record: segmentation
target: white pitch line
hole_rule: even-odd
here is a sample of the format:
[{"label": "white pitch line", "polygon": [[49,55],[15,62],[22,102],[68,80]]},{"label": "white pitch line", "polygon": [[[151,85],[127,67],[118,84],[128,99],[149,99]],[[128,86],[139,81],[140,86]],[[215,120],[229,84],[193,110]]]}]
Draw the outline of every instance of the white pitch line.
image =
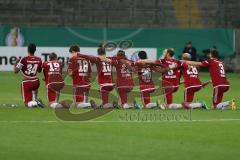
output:
[{"label": "white pitch line", "polygon": [[215,122],[220,121],[240,121],[240,119],[207,119],[203,120],[193,120],[191,121],[198,122],[214,122],[217,121]]},{"label": "white pitch line", "polygon": [[219,122],[236,121],[240,121],[240,119],[207,119],[203,120],[184,120],[178,121],[174,120],[164,121],[0,121],[0,123],[155,123],[172,122],[189,122],[187,123],[192,122]]}]

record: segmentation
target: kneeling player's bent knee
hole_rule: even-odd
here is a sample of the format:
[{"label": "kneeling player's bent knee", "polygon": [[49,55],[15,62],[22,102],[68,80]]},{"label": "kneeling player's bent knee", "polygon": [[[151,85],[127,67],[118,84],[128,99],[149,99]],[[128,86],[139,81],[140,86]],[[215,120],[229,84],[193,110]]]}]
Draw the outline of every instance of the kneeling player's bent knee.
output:
[{"label": "kneeling player's bent knee", "polygon": [[213,104],[215,108],[216,106],[217,105],[222,102],[222,100],[224,92],[227,92],[229,90],[229,86],[216,86],[218,87],[214,87],[213,98]]},{"label": "kneeling player's bent knee", "polygon": [[120,96],[121,102],[122,104],[127,103],[128,99],[127,100],[127,95],[132,89],[132,87],[127,88],[123,87],[125,88],[118,88],[119,98]]},{"label": "kneeling player's bent knee", "polygon": [[195,87],[190,87],[185,89],[184,94],[184,98],[185,102],[192,102],[193,101],[195,92],[199,91],[200,89],[201,91],[201,86],[197,86]]},{"label": "kneeling player's bent knee", "polygon": [[90,91],[90,86],[85,86],[87,87],[83,86],[76,86],[78,87],[74,87],[74,98],[76,103],[83,102],[86,98],[87,100],[89,89]]},{"label": "kneeling player's bent knee", "polygon": [[112,91],[114,87],[112,86],[114,85],[111,85],[107,86],[101,86],[100,89],[101,93],[103,91],[108,92]]},{"label": "kneeling player's bent knee", "polygon": [[34,79],[36,80],[28,80],[22,81],[21,88],[22,96],[25,104],[26,104],[34,99],[32,98],[37,96],[33,94],[36,94],[36,90],[38,90],[40,84],[38,79]]},{"label": "kneeling player's bent knee", "polygon": [[47,89],[47,92],[48,96],[47,94],[48,100],[49,103],[57,102],[58,96],[59,96],[59,92],[55,91],[51,89]]}]

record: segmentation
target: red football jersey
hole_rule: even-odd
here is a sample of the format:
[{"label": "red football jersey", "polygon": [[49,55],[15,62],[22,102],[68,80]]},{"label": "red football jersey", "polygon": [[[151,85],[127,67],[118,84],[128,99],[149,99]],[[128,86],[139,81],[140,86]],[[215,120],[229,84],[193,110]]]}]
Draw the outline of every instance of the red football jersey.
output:
[{"label": "red football jersey", "polygon": [[181,71],[184,81],[185,88],[193,86],[198,86],[202,85],[200,80],[199,78],[198,69],[194,66],[188,66],[188,64],[184,63],[182,63],[181,66]]},{"label": "red football jersey", "polygon": [[98,74],[98,83],[101,84],[112,83],[112,65],[109,63],[103,62],[99,60],[98,60],[94,63],[96,63]]},{"label": "red football jersey", "polygon": [[[116,83],[117,87],[132,87],[134,85],[133,82],[132,75],[132,71],[130,70],[129,69],[126,65],[126,64],[123,63],[119,60],[121,59],[115,58],[111,58],[112,60],[112,64],[115,66],[116,70],[117,77],[116,78]],[[133,66],[133,65],[132,61],[131,61],[127,59],[123,59],[126,60]]]},{"label": "red football jersey", "polygon": [[205,67],[208,67],[210,74],[213,86],[224,85],[229,85],[229,82],[227,80],[225,71],[224,67],[223,62],[219,61],[220,60],[213,58],[211,58],[205,61],[201,62]]},{"label": "red football jersey", "polygon": [[22,72],[22,73],[26,78],[31,79],[37,78],[37,72],[41,72],[42,68],[42,61],[40,57],[34,56],[28,56],[21,58],[19,62],[16,67],[20,69]]},{"label": "red football jersey", "polygon": [[62,82],[64,81],[61,74],[62,74],[62,70],[63,66],[62,62],[58,61],[59,60],[56,60],[52,61],[45,61],[43,64],[43,71],[45,78],[46,85],[47,84],[54,82]]},{"label": "red football jersey", "polygon": [[72,74],[73,82],[74,85],[90,85],[91,69],[91,65],[90,61],[81,57],[80,53],[78,53],[76,57],[71,57],[68,63],[68,69],[72,70]]},{"label": "red football jersey", "polygon": [[154,84],[153,80],[152,79],[152,75],[153,69],[152,65],[145,65],[141,63],[136,62],[135,65],[136,67],[137,65],[138,78],[139,80],[140,90],[145,90],[150,89],[155,87]]},{"label": "red football jersey", "polygon": [[166,85],[177,86],[179,86],[180,82],[181,73],[179,67],[181,66],[181,62],[178,60],[171,58],[169,59],[161,59],[156,61],[156,63],[161,65],[164,66],[168,66],[175,63],[176,67],[175,69],[170,70],[165,73],[163,73],[162,78],[163,82],[166,82]]},{"label": "red football jersey", "polygon": [[[80,55],[87,58],[86,59],[90,60],[91,62],[96,64],[98,75],[98,83],[101,84],[112,83],[112,65],[109,63],[104,62],[99,59],[101,58],[90,56],[84,55]],[[107,58],[109,58],[108,56]]]}]

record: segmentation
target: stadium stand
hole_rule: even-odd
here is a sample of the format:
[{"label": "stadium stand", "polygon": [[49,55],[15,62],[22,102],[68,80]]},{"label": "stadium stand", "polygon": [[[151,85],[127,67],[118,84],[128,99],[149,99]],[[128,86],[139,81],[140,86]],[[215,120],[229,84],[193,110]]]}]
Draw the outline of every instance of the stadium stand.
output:
[{"label": "stadium stand", "polygon": [[235,27],[239,25],[240,21],[239,17],[237,13],[237,12],[240,8],[240,1],[236,0],[212,0],[208,1],[204,0],[208,3],[204,3],[204,1],[203,0],[200,4],[200,0],[198,4],[204,21],[204,26],[213,28],[216,27],[221,27],[225,28],[230,27]]},{"label": "stadium stand", "polygon": [[116,27],[172,27],[174,26],[188,28],[199,28],[204,27],[211,28],[215,27],[220,28],[229,28],[239,27],[240,21],[237,11],[240,9],[240,1],[236,0],[180,0],[182,1],[174,0],[97,0],[76,0],[72,1],[66,0],[21,0],[23,1],[15,0],[0,0],[0,19],[1,25],[8,25],[15,26],[22,25],[35,26],[33,25],[41,26],[45,25],[52,26],[61,26],[65,25],[70,26],[86,26],[101,27],[105,26]]},{"label": "stadium stand", "polygon": [[173,4],[175,12],[175,14],[178,24],[178,26],[185,28],[188,27],[200,28],[203,26],[202,23],[202,18],[200,14],[200,9],[199,11],[197,0],[191,0],[193,1],[185,0],[180,1],[174,0],[173,0]]}]

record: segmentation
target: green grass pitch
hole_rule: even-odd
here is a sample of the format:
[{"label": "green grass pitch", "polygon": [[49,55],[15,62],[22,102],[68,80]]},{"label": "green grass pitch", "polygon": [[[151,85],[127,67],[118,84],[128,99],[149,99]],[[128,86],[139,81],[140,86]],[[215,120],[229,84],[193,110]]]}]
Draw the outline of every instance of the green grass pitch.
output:
[{"label": "green grass pitch", "polygon": [[[149,159],[165,159],[169,160],[190,159],[188,160],[197,159],[207,160],[214,159],[221,160],[232,159],[239,159],[240,155],[240,110],[233,111],[231,110],[193,110],[191,114],[192,121],[188,120],[180,121],[177,120],[171,121],[161,119],[150,121],[143,121],[124,119],[125,114],[133,115],[139,114],[143,115],[160,114],[169,116],[176,115],[190,115],[190,111],[182,110],[176,110],[172,111],[168,110],[131,110],[127,111],[121,110],[115,110],[103,116],[90,121],[80,122],[75,121],[69,122],[59,120],[52,109],[46,108],[42,109],[38,108],[34,109],[29,109],[24,107],[21,101],[20,88],[20,75],[15,75],[9,72],[0,72],[0,104],[7,103],[19,104],[14,108],[0,107],[0,159],[8,160],[12,159],[25,160],[29,160],[33,159],[37,160],[48,159],[56,160],[63,159],[87,159],[91,160],[122,159],[130,160]],[[228,74],[229,80],[231,84],[231,89],[224,95],[224,100],[229,100],[235,97],[239,105],[239,86],[240,74]],[[212,87],[208,86],[196,95],[198,100],[204,100],[211,107]],[[174,97],[175,102],[182,102],[183,98],[183,88],[181,87]],[[41,83],[39,94],[40,98],[46,102],[46,97],[43,83]],[[201,73],[201,78],[204,82],[209,79],[208,73]],[[61,99],[71,99],[71,95],[64,94]],[[85,111],[75,111],[79,113]],[[92,87],[96,87],[95,83]]]}]

